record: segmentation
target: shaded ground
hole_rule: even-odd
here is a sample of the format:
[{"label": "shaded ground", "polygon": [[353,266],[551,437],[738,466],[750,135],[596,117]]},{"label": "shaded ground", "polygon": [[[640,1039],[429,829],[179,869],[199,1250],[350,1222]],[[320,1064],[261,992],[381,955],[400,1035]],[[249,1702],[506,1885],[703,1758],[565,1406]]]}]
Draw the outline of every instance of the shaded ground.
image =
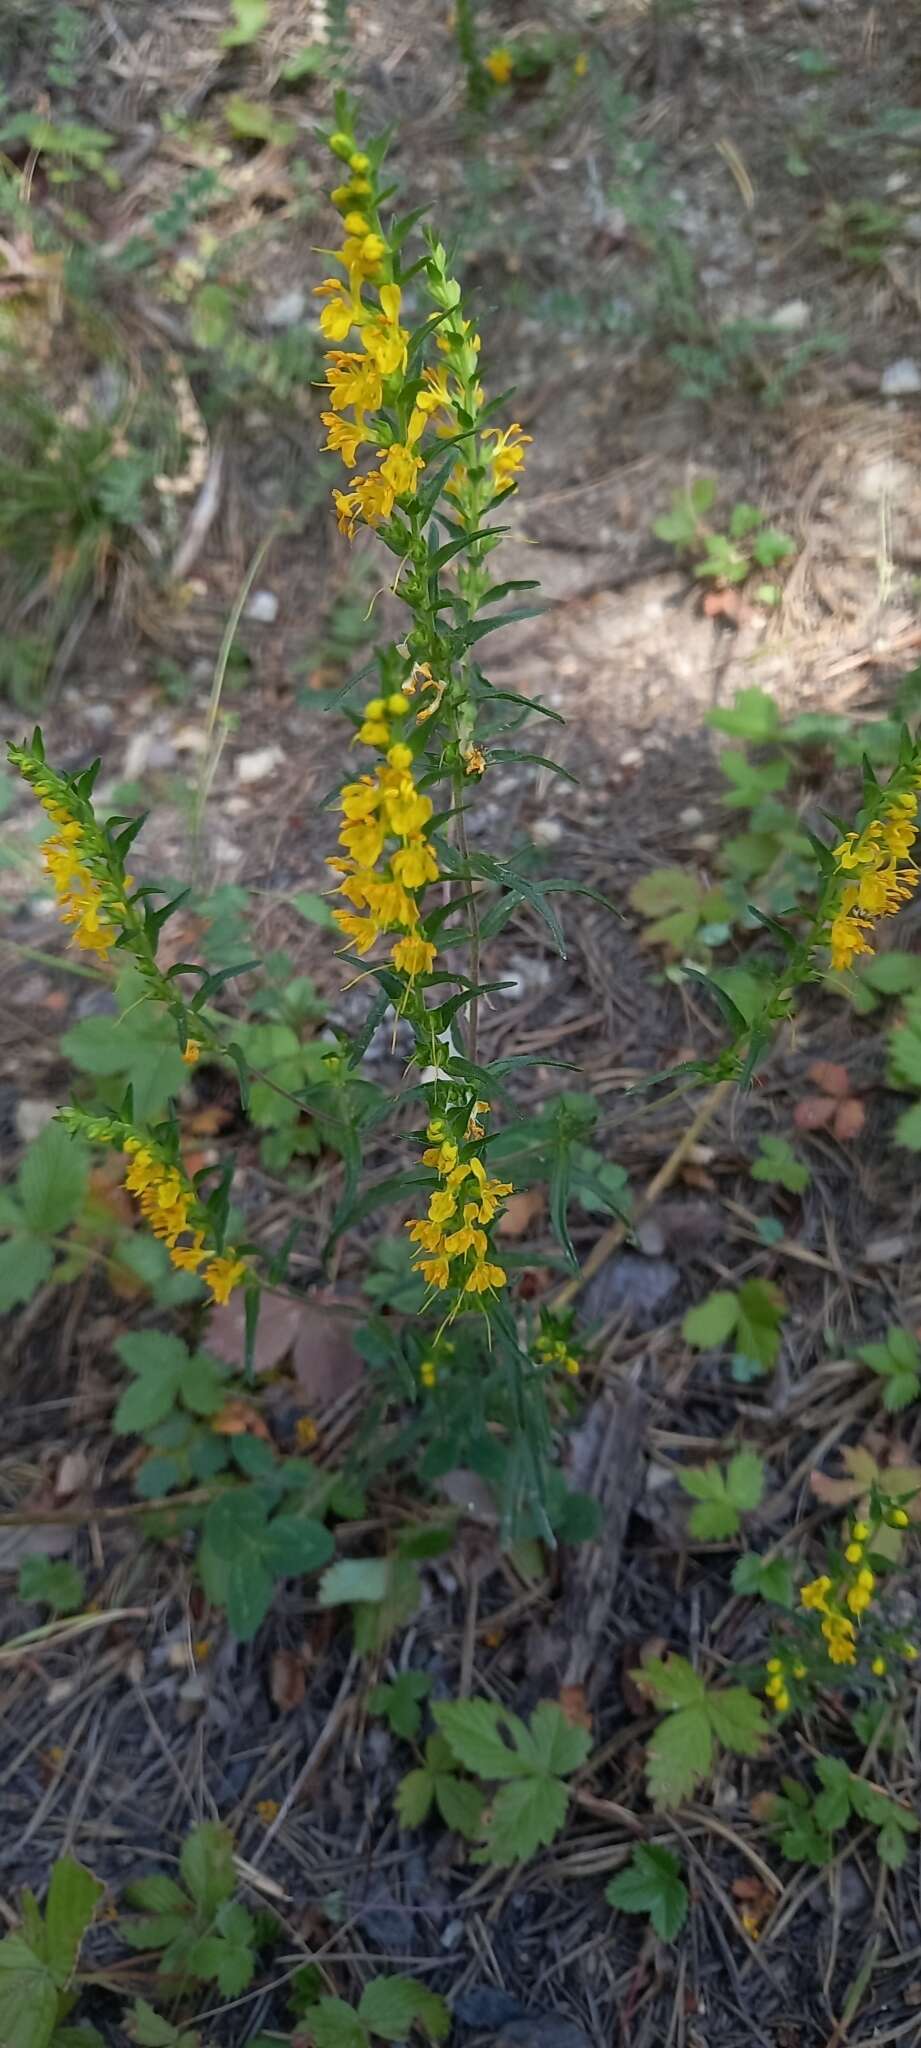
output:
[{"label": "shaded ground", "polygon": [[[75,1513],[64,1534],[102,1612],[125,1611],[103,1629],[13,1659],[0,1701],[7,1829],[0,1857],[5,1902],[70,1846],[113,1885],[174,1854],[191,1819],[216,1813],[235,1829],[252,1904],[268,1898],[286,1930],[263,1987],[211,2021],[213,2039],[236,2044],[285,2019],[284,1976],[319,1950],[346,1993],[382,1961],[425,1977],[455,2001],[458,2040],[493,2039],[518,2002],[570,2018],[592,2043],[832,2048],[915,2038],[921,1937],[916,1856],[885,1884],[862,1842],[827,1875],[784,1867],[751,1816],[751,1796],[777,1778],[778,1758],[723,1774],[674,1829],[648,1814],[641,1771],[645,1720],[622,1679],[651,1638],[723,1668],[763,1653],[763,1618],[728,1588],[735,1551],[690,1545],[671,1465],[721,1454],[743,1434],[770,1462],[772,1490],[749,1535],[762,1549],[814,1512],[808,1474],[880,1422],[878,1390],[845,1354],[860,1336],[921,1319],[915,1195],[890,1131],[903,1102],[885,1084],[885,1013],[859,1020],[820,991],[777,1045],[754,1095],[724,1103],[644,1222],[637,1251],[602,1258],[585,1311],[603,1331],[587,1392],[622,1408],[613,1473],[602,1476],[615,1552],[624,1497],[633,1504],[615,1587],[586,1680],[595,1747],[575,1818],[554,1850],[512,1875],[476,1873],[441,1832],[399,1833],[390,1800],[409,1753],[365,1712],[365,1673],[308,1595],[289,1583],[255,1644],[241,1649],[202,1608],[184,1544],[140,1544],[135,1520],[104,1512],[130,1501],[133,1455],[108,1429],[119,1382],[111,1341],[144,1307],[112,1296],[93,1271],[10,1319],[2,1487],[9,1571],[22,1553],[22,1514]],[[918,397],[886,398],[886,373],[918,350],[921,40],[914,7],[788,6],[543,10],[538,26],[576,36],[590,57],[584,83],[561,61],[540,90],[511,89],[478,127],[467,114],[446,12],[412,4],[354,7],[353,77],[372,124],[391,123],[402,192],[454,236],[488,342],[490,388],[516,385],[515,412],[535,439],[504,559],[505,574],[540,577],[548,611],[496,637],[490,673],[561,711],[555,751],[580,782],[491,769],[470,822],[484,844],[532,842],[548,863],[625,907],[630,886],[657,865],[690,865],[709,883],[726,820],[703,712],[756,681],[783,705],[873,715],[916,658],[921,526]],[[254,951],[285,947],[340,1020],[353,1022],[364,1002],[290,898],[322,887],[329,826],[318,806],[346,761],[342,724],[320,708],[392,614],[376,552],[336,540],[318,456],[310,293],[325,237],[322,80],[294,95],[277,84],[284,60],[319,31],[309,8],[281,4],[257,49],[220,57],[221,7],[142,9],[120,0],[88,16],[70,95],[81,116],[115,135],[119,191],[81,180],[79,245],[124,250],[204,167],[228,189],[204,216],[217,259],[190,224],[146,270],[107,274],[105,308],[136,403],[175,408],[177,350],[205,424],[211,496],[170,498],[82,596],[56,646],[43,716],[50,756],[73,767],[101,750],[106,786],[155,809],[139,845],[151,871],[195,878],[204,902],[229,886],[245,891]],[[483,1021],[488,1053],[547,1054],[528,1100],[555,1092],[561,1056],[602,1104],[598,1143],[642,1192],[679,1142],[695,1105],[673,1100],[647,1115],[623,1088],[720,1036],[692,981],[672,979],[642,941],[642,920],[572,898],[563,963],[525,912],[485,968],[517,983]],[[425,1569],[425,1606],[393,1654],[448,1695],[465,1683],[522,1710],[556,1687],[575,1621],[568,1559],[531,1583],[471,1516],[446,1561]],[[28,1122],[21,1104],[60,1100],[70,1085],[59,1032],[102,999],[47,958],[59,948],[27,863],[31,820],[15,800],[3,884],[10,911],[1,1068],[4,1151],[11,1168]],[[699,588],[650,529],[675,492],[701,473],[718,478],[720,506],[752,499],[798,542],[778,605],[707,616]],[[791,1307],[778,1372],[753,1390],[688,1356],[680,1316],[706,1290],[754,1272],[779,1281]],[[814,1058],[845,1059],[868,1115],[856,1150],[819,1132],[806,1142],[813,1183],[801,1199],[753,1185],[746,1169],[762,1132],[786,1132]],[[673,1952],[645,1940],[601,1895],[633,1842],[622,1808],[654,1839],[677,1836],[695,1895],[688,1933]],[[302,1200],[311,1214],[292,1272],[308,1288],[336,1190],[335,1165],[304,1198],[261,1167],[220,1076],[197,1076],[186,1115],[225,1105],[241,1203],[279,1241]],[[103,405],[85,318],[66,315],[42,372],[58,404]],[[177,266],[186,261],[235,291],[233,328],[256,354],[204,342]],[[297,140],[260,149],[229,139],[222,107],[234,91],[262,103],[269,93]],[[257,549],[277,526],[239,629],[210,752],[204,718],[222,634]],[[45,62],[38,12],[9,26],[12,108],[33,105]],[[767,1853],[782,1893],[757,1944],[744,1931],[738,1885]],[[897,214],[872,267],[853,257],[858,228],[828,210],[857,198]],[[341,1460],[362,1406],[359,1389],[319,1414],[321,1457]],[[305,1696],[285,1713],[271,1699],[277,1651],[303,1658]],[[353,1312],[368,1259],[351,1241],[335,1273],[333,1306]],[[917,1727],[884,1772],[901,1798],[917,1803]],[[820,751],[803,809],[854,798]],[[537,1215],[527,1238],[534,1287],[550,1280],[550,1227]],[[385,1492],[356,1542],[402,1520],[407,1502]],[[283,1372],[273,1419],[282,1443],[301,1392]],[[8,632],[30,631],[36,610],[19,586],[9,591]],[[489,10],[493,41],[531,27],[513,5]],[[878,1944],[852,2020],[837,2025],[871,1942]],[[261,351],[287,335],[289,387]],[[374,1145],[375,1171],[399,1161],[399,1132]],[[603,1226],[583,1214],[576,1243],[589,1256]],[[770,1209],[786,1233],[766,1246],[756,1224]],[[375,1071],[399,1086],[400,1065],[382,1045]],[[78,1486],[60,1484],[62,1458],[83,1458]],[[907,1576],[898,1593],[911,1627],[918,1586]],[[898,944],[916,950],[917,915],[906,912]],[[856,1768],[863,1754],[841,1720],[836,1734]],[[37,1618],[10,1599],[9,1635]],[[188,912],[176,943],[195,943],[203,923]],[[626,1457],[638,1403],[644,1457]],[[791,1739],[796,1764],[821,1733]],[[571,2048],[543,2027],[534,2048]],[[118,2039],[104,1996],[95,2023]],[[897,1434],[916,1452],[911,1410]]]}]

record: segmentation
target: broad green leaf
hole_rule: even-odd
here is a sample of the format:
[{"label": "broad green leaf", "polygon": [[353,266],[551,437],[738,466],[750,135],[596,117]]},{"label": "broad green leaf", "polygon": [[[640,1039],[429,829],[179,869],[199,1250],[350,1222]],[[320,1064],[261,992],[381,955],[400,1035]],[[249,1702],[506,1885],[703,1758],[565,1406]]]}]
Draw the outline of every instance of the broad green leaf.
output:
[{"label": "broad green leaf", "polygon": [[[915,1151],[921,1150],[921,1102],[900,1115],[896,1122],[893,1135],[898,1144]],[[921,1045],[919,1045],[919,1069],[921,1069]],[[921,1086],[921,1071],[919,1071],[918,1085]]]},{"label": "broad green leaf", "polygon": [[676,1708],[699,1704],[706,1698],[706,1687],[702,1678],[682,1656],[672,1655],[665,1660],[652,1659],[646,1664],[634,1670],[631,1675],[638,1684],[652,1692],[658,1706]]},{"label": "broad green leaf", "polygon": [[842,1759],[821,1755],[816,1761],[816,1770],[824,1789],[815,1799],[813,1809],[815,1823],[824,1834],[834,1833],[846,1824],[851,1810],[851,1772]]},{"label": "broad green leaf", "polygon": [[765,1469],[763,1461],[756,1453],[742,1450],[730,1459],[726,1475],[727,1492],[734,1505],[743,1513],[753,1511],[760,1505],[764,1490]]},{"label": "broad green leaf", "polygon": [[183,1405],[197,1415],[206,1416],[217,1413],[225,1400],[224,1379],[224,1368],[206,1353],[198,1352],[189,1357],[178,1386]]},{"label": "broad green leaf", "polygon": [[647,1779],[650,1796],[655,1806],[668,1808],[680,1804],[710,1770],[713,1746],[710,1722],[705,1702],[681,1708],[667,1717],[656,1729],[647,1746]]},{"label": "broad green leaf", "polygon": [[189,1075],[179,1052],[174,1027],[147,1005],[120,1018],[101,1016],[81,1019],[62,1035],[61,1048],[80,1070],[104,1078],[119,1077],[123,1084],[132,1086],[134,1111],[137,1122],[149,1122],[162,1113],[171,1097],[176,1096]]},{"label": "broad green leaf", "polygon": [[368,2029],[349,2005],[339,1998],[324,1997],[309,2008],[308,2019],[313,2048],[368,2048],[369,2040]]},{"label": "broad green leaf", "polygon": [[321,895],[307,891],[300,891],[290,899],[295,909],[309,922],[325,928],[334,928],[334,920],[328,901]]},{"label": "broad green leaf", "polygon": [[435,1803],[445,1825],[469,1840],[475,1839],[481,1830],[484,1801],[480,1789],[449,1772],[438,1772],[434,1780]]},{"label": "broad green leaf", "polygon": [[751,687],[736,692],[731,708],[713,710],[706,714],[705,723],[716,730],[756,743],[767,742],[777,734],[780,723],[778,708],[774,699],[758,687]]},{"label": "broad green leaf", "polygon": [[757,1754],[768,1731],[762,1703],[743,1687],[738,1686],[725,1689],[708,1691],[707,1708],[712,1729],[721,1744],[735,1754],[748,1756]]},{"label": "broad green leaf", "polygon": [[876,1848],[880,1861],[890,1869],[897,1870],[903,1865],[907,1854],[907,1838],[901,1827],[893,1820],[889,1820],[882,1827],[877,1835]]},{"label": "broad green leaf", "polygon": [[415,2021],[435,2040],[442,2040],[450,2029],[450,2015],[443,1998],[408,1977],[393,1976],[373,1979],[365,1986],[358,2007],[359,2017],[372,2032],[386,2040],[404,2042]]},{"label": "broad green leaf", "polygon": [[431,1710],[436,1724],[447,1741],[455,1758],[467,1769],[482,1778],[502,1780],[531,1775],[531,1768],[517,1747],[513,1749],[500,1732],[500,1723],[509,1727],[515,1739],[524,1734],[523,1723],[483,1698],[451,1702],[436,1702]]},{"label": "broad green leaf", "polygon": [[390,1561],[386,1559],[339,1559],[323,1573],[318,1592],[319,1604],[324,1607],[357,1603],[379,1603],[386,1599],[390,1586]]},{"label": "broad green leaf", "polygon": [[753,1361],[762,1372],[770,1372],[776,1361],[780,1344],[780,1326],[784,1311],[783,1297],[773,1283],[753,1278],[744,1282],[738,1293],[738,1321],[736,1329],[737,1353]]},{"label": "broad green leaf", "polygon": [[229,1560],[226,1565],[226,1608],[229,1626],[240,1641],[251,1641],[270,1607],[274,1589],[274,1581],[261,1556],[250,1553]]},{"label": "broad green leaf", "polygon": [[715,1465],[711,1464],[704,1468],[689,1468],[679,1473],[680,1482],[685,1490],[693,1495],[699,1503],[692,1509],[689,1519],[689,1528],[692,1535],[703,1542],[721,1541],[735,1535],[740,1525],[740,1515],[735,1503],[729,1498],[724,1474]]},{"label": "broad green leaf", "polygon": [[146,1372],[126,1388],[117,1405],[112,1425],[115,1432],[121,1434],[135,1433],[142,1434],[161,1422],[174,1410],[177,1388],[176,1381],[167,1374],[158,1375],[152,1372]]},{"label": "broad green leaf", "polygon": [[425,1769],[420,1768],[409,1772],[400,1780],[394,1799],[394,1806],[401,1825],[406,1828],[418,1827],[427,1817],[434,1797],[435,1785],[435,1774]]},{"label": "broad green leaf", "polygon": [[255,102],[238,95],[230,98],[224,103],[223,114],[232,132],[242,139],[261,141],[285,148],[294,138],[297,132],[294,122],[280,118],[269,103]]},{"label": "broad green leaf", "polygon": [[860,978],[879,994],[897,996],[911,993],[921,987],[921,956],[897,950],[872,956],[861,965]]},{"label": "broad green leaf", "polygon": [[158,1914],[189,1910],[186,1895],[178,1883],[166,1874],[156,1873],[131,1883],[126,1894],[130,1904],[146,1913]]},{"label": "broad green leaf", "polygon": [[52,2039],[58,2012],[58,1992],[49,1970],[32,1949],[22,1934],[12,1932],[0,1942],[0,2040],[5,2048],[47,2048]]},{"label": "broad green leaf", "polygon": [[766,1561],[756,1554],[748,1553],[737,1560],[732,1573],[732,1588],[741,1595],[759,1597],[792,1612],[794,1604],[794,1589],[792,1568],[788,1560],[782,1557]]},{"label": "broad green leaf", "polygon": [[51,1247],[43,1239],[21,1234],[0,1242],[0,1314],[31,1299],[51,1273],[54,1263],[54,1255]]},{"label": "broad green leaf", "polygon": [[66,1229],[80,1213],[86,1190],[88,1174],[88,1155],[85,1147],[58,1122],[50,1122],[27,1150],[18,1173],[18,1190],[24,1217],[31,1230],[40,1235],[55,1235]]},{"label": "broad green leaf", "polygon": [[97,1905],[105,1890],[104,1885],[89,1871],[69,1856],[57,1859],[53,1869],[45,1910],[46,1952],[49,1967],[59,1987],[65,1989],[74,1970],[82,1940],[90,1925]]},{"label": "broad green leaf", "polygon": [[696,912],[700,904],[701,890],[697,878],[686,869],[677,867],[663,867],[651,871],[636,882],[629,892],[629,901],[632,907],[645,916],[657,917],[674,910]]},{"label": "broad green leaf", "polygon": [[199,2048],[200,2036],[196,2033],[181,2029],[159,2014],[143,1998],[137,1998],[132,2009],[130,2024],[130,2038],[140,2048]]},{"label": "broad green leaf", "polygon": [[685,1923],[688,1907],[688,1893],[676,1858],[668,1851],[656,1845],[639,1844],[634,1850],[630,1865],[609,1883],[604,1896],[611,1905],[629,1913],[648,1913],[655,1931],[661,1940],[673,1941]]},{"label": "broad green leaf", "polygon": [[530,1858],[540,1846],[552,1842],[565,1823],[569,1800],[567,1788],[559,1778],[539,1774],[502,1784],[491,1801],[482,1858],[500,1866]]},{"label": "broad green leaf", "polygon": [[539,1770],[562,1777],[567,1776],[584,1762],[591,1747],[591,1736],[585,1728],[573,1725],[555,1702],[543,1701],[534,1709],[525,1740],[521,1745],[523,1753]]},{"label": "broad green leaf", "polygon": [[233,1855],[233,1840],[228,1829],[219,1823],[210,1821],[196,1825],[184,1841],[180,1855],[180,1870],[183,1882],[202,1914],[212,1918],[223,1902],[232,1898],[236,1884]]},{"label": "broad green leaf", "polygon": [[334,1541],[329,1531],[319,1520],[292,1513],[278,1514],[268,1523],[264,1554],[269,1569],[280,1576],[294,1576],[319,1570],[333,1555]]},{"label": "broad green leaf", "polygon": [[302,78],[322,75],[326,70],[330,61],[330,51],[324,43],[307,44],[287,61],[283,69],[282,76],[286,83],[297,84]]},{"label": "broad green leaf", "polygon": [[226,49],[246,45],[256,41],[269,20],[269,0],[230,0],[233,25],[222,33],[221,42]]},{"label": "broad green leaf", "polygon": [[21,1563],[17,1588],[18,1597],[24,1601],[44,1602],[58,1614],[69,1614],[77,1611],[85,1598],[85,1580],[82,1571],[67,1560],[52,1560],[46,1556],[36,1555],[25,1558]]},{"label": "broad green leaf", "polygon": [[715,1349],[723,1345],[736,1327],[739,1312],[738,1295],[728,1290],[717,1290],[687,1312],[682,1322],[682,1332],[687,1342],[696,1349]]}]

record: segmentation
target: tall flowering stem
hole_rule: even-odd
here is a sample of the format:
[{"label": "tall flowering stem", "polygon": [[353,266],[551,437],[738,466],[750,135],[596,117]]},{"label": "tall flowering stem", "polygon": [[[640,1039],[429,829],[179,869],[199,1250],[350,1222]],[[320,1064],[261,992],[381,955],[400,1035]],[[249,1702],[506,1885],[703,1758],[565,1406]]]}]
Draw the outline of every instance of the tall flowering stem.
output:
[{"label": "tall flowering stem", "polygon": [[[387,221],[382,143],[359,146],[344,96],[328,146],[345,169],[330,195],[341,221],[342,241],[331,254],[336,271],[317,286],[321,327],[328,340],[326,442],[350,474],[332,494],[340,531],[351,540],[363,526],[372,528],[400,564],[393,587],[410,614],[405,639],[379,656],[381,686],[356,721],[355,743],[374,754],[372,769],[347,782],[340,793],[339,850],[329,858],[344,905],[333,913],[350,951],[365,959],[414,1031],[415,1061],[430,1073],[422,1088],[429,1110],[422,1164],[433,1171],[427,1210],[407,1226],[428,1295],[447,1325],[463,1309],[488,1310],[507,1278],[493,1248],[492,1231],[512,1184],[490,1175],[485,1157],[488,1078],[477,1065],[475,1018],[479,994],[479,916],[464,819],[469,789],[489,767],[482,713],[491,693],[471,651],[494,622],[476,617],[513,586],[493,584],[487,562],[503,531],[489,521],[518,480],[528,439],[519,424],[495,425],[480,376],[481,341],[439,240],[426,233],[423,253],[407,264],[405,250],[416,219]],[[461,943],[470,949],[468,982],[444,958]],[[466,1059],[456,1052],[452,1033],[467,1008]],[[445,980],[460,988],[447,1004],[432,993]],[[422,1384],[431,1384],[435,1367],[429,1357]]]}]

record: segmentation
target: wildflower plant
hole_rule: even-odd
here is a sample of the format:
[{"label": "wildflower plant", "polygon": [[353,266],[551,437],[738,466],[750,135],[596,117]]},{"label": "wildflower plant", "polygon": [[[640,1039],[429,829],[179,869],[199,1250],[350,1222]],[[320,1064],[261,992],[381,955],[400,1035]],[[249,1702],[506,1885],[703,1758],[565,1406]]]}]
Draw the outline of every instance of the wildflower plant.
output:
[{"label": "wildflower plant", "polygon": [[848,1516],[843,1544],[830,1546],[825,1570],[799,1588],[798,1608],[783,1636],[776,1639],[766,1665],[764,1693],[778,1715],[810,1706],[818,1690],[834,1686],[840,1669],[866,1681],[884,1681],[899,1664],[912,1665],[919,1649],[888,1617],[885,1599],[885,1575],[892,1561],[877,1549],[883,1529],[903,1531],[911,1521],[905,1506],[874,1487],[865,1519],[853,1513]]}]

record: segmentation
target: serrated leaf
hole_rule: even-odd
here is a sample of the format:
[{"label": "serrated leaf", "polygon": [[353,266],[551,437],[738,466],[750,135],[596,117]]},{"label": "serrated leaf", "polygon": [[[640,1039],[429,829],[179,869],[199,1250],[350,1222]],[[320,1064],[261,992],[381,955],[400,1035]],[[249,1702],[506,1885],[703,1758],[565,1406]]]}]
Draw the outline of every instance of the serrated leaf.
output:
[{"label": "serrated leaf", "polygon": [[811,1176],[807,1165],[798,1159],[792,1147],[786,1140],[765,1136],[761,1141],[760,1153],[750,1168],[751,1178],[764,1182],[780,1184],[792,1193],[801,1193],[808,1186]]},{"label": "serrated leaf", "polygon": [[314,2048],[368,2048],[369,2038],[368,2029],[349,2005],[339,1998],[324,1997],[309,2008],[309,2026]]},{"label": "serrated leaf", "polygon": [[706,1297],[704,1301],[687,1311],[682,1323],[682,1332],[687,1342],[695,1348],[712,1349],[722,1347],[735,1328],[739,1312],[737,1294],[728,1290],[717,1290]]},{"label": "serrated leaf", "polygon": [[406,1828],[413,1828],[422,1824],[428,1815],[434,1798],[436,1781],[434,1773],[422,1768],[408,1772],[399,1782],[394,1799],[394,1806],[401,1825]]},{"label": "serrated leaf", "polygon": [[481,1832],[484,1801],[480,1789],[449,1772],[439,1772],[434,1779],[435,1803],[445,1825],[469,1840],[475,1839]]},{"label": "serrated leaf", "polygon": [[688,1911],[688,1893],[676,1858],[660,1846],[640,1844],[634,1850],[630,1865],[609,1883],[604,1896],[610,1904],[629,1913],[648,1913],[655,1931],[661,1940],[672,1941],[681,1930]]},{"label": "serrated leaf", "polygon": [[185,1887],[203,1915],[212,1918],[221,1904],[232,1898],[236,1884],[234,1864],[233,1840],[228,1829],[218,1822],[202,1822],[192,1829],[183,1844],[180,1854],[180,1871]]},{"label": "serrated leaf", "polygon": [[757,1754],[768,1731],[762,1703],[742,1686],[707,1692],[707,1707],[713,1732],[722,1745],[735,1754],[748,1756]]},{"label": "serrated leaf", "polygon": [[390,1588],[391,1570],[390,1561],[386,1559],[339,1559],[323,1573],[318,1590],[319,1604],[323,1607],[360,1603],[380,1603],[386,1599]]},{"label": "serrated leaf", "polygon": [[728,1494],[733,1503],[742,1513],[754,1511],[761,1503],[764,1490],[765,1470],[763,1460],[754,1452],[742,1450],[731,1457],[726,1474],[726,1485]]},{"label": "serrated leaf", "polygon": [[794,1605],[794,1589],[792,1567],[784,1557],[766,1560],[753,1553],[748,1553],[737,1560],[732,1573],[732,1586],[737,1593],[762,1598],[791,1612]]},{"label": "serrated leaf", "polygon": [[4,1313],[17,1305],[29,1302],[52,1272],[54,1261],[53,1249],[42,1239],[24,1234],[18,1234],[0,1243],[0,1313]]},{"label": "serrated leaf", "polygon": [[824,1788],[813,1801],[813,1815],[815,1823],[823,1834],[833,1834],[847,1823],[851,1809],[851,1774],[847,1765],[839,1758],[820,1756],[816,1761],[816,1770]]},{"label": "serrated leaf", "polygon": [[893,1820],[889,1820],[882,1827],[877,1835],[876,1848],[880,1861],[890,1869],[897,1870],[903,1865],[907,1854],[907,1839],[900,1826]]},{"label": "serrated leaf", "polygon": [[759,687],[752,687],[736,692],[731,709],[714,709],[706,714],[705,723],[712,728],[755,743],[763,743],[773,738],[778,731],[780,723],[778,708],[774,699]]},{"label": "serrated leaf", "polygon": [[85,1598],[85,1579],[82,1571],[67,1560],[53,1560],[41,1554],[24,1558],[20,1566],[17,1593],[20,1600],[43,1602],[52,1608],[55,1613],[64,1615],[76,1612]]},{"label": "serrated leaf", "polygon": [[450,2029],[450,2014],[444,2000],[424,1986],[407,1977],[392,1976],[371,1979],[363,1991],[358,2008],[358,2016],[372,2032],[389,2041],[404,2041],[415,2023],[420,2024],[433,2040],[442,2040]]},{"label": "serrated leaf", "polygon": [[562,1777],[569,1775],[585,1761],[591,1748],[591,1737],[588,1730],[571,1722],[554,1701],[542,1701],[532,1714],[522,1752],[533,1764],[536,1769]]},{"label": "serrated leaf", "polygon": [[410,1740],[416,1735],[421,1724],[422,1712],[420,1703],[431,1690],[432,1680],[428,1673],[416,1670],[407,1670],[397,1674],[393,1681],[376,1686],[369,1695],[368,1706],[370,1713],[384,1715],[393,1733]]},{"label": "serrated leaf", "polygon": [[132,1089],[134,1115],[141,1124],[154,1120],[180,1090],[189,1074],[178,1049],[174,1027],[148,1004],[129,1011],[127,997],[125,1013],[119,1017],[98,1016],[81,1019],[62,1035],[61,1048],[80,1070],[104,1078],[119,1078]]},{"label": "serrated leaf", "polygon": [[775,1364],[780,1344],[780,1325],[784,1311],[783,1298],[771,1282],[754,1279],[744,1282],[738,1293],[738,1321],[736,1329],[736,1343],[738,1352],[742,1357],[752,1360],[762,1372],[769,1372]]},{"label": "serrated leaf", "polygon": [[673,1655],[664,1660],[655,1658],[633,1671],[631,1675],[640,1686],[651,1693],[658,1706],[677,1708],[700,1703],[706,1698],[706,1687],[703,1680],[684,1657]]},{"label": "serrated leaf", "polygon": [[88,1156],[85,1146],[60,1124],[52,1121],[28,1148],[19,1170],[17,1182],[23,1215],[31,1230],[40,1235],[55,1235],[66,1229],[79,1214],[85,1197],[88,1175]]},{"label": "serrated leaf", "polygon": [[658,917],[675,910],[696,912],[700,904],[701,888],[697,878],[685,869],[677,867],[663,867],[651,871],[639,879],[630,890],[628,899],[632,907],[645,916]]},{"label": "serrated leaf", "polygon": [[105,1890],[104,1885],[89,1871],[68,1855],[57,1860],[53,1868],[45,1910],[45,1940],[48,1965],[59,1987],[65,1989],[74,1970],[82,1940],[90,1925],[97,1905]]},{"label": "serrated leaf", "polygon": [[565,1784],[556,1777],[531,1775],[501,1785],[490,1805],[483,1856],[491,1863],[505,1865],[530,1858],[540,1846],[552,1842],[565,1823],[569,1796]]},{"label": "serrated leaf", "polygon": [[713,1743],[707,1706],[702,1702],[696,1705],[680,1708],[661,1723],[647,1744],[647,1780],[650,1797],[656,1807],[672,1807],[680,1803],[710,1771]]},{"label": "serrated leaf", "polygon": [[437,1702],[432,1709],[433,1717],[457,1761],[476,1775],[487,1779],[502,1780],[531,1775],[531,1767],[517,1747],[513,1749],[500,1732],[500,1724],[510,1730],[514,1738],[525,1735],[524,1725],[515,1717],[482,1698],[454,1702]]},{"label": "serrated leaf", "polygon": [[189,1902],[181,1887],[166,1874],[156,1873],[133,1882],[127,1889],[126,1898],[131,1905],[146,1913],[189,1912]]},{"label": "serrated leaf", "polygon": [[0,2040],[5,2048],[47,2048],[52,2039],[58,2012],[59,1995],[51,1974],[21,1933],[12,1933],[0,1941]]},{"label": "serrated leaf", "polygon": [[256,40],[268,23],[269,13],[269,0],[231,0],[231,11],[234,25],[223,32],[220,43],[226,48],[233,48],[250,44]]}]

